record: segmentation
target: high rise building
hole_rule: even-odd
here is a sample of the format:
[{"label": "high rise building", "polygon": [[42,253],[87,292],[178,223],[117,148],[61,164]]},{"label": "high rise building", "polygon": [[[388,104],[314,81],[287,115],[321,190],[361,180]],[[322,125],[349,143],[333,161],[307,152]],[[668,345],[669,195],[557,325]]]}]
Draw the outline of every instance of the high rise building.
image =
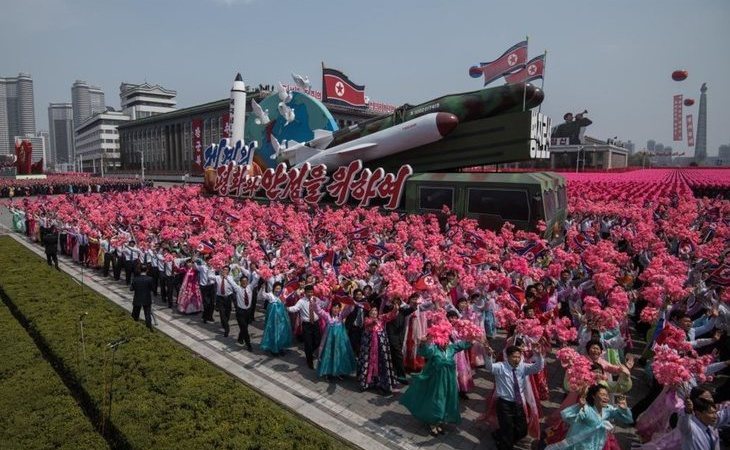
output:
[{"label": "high rise building", "polygon": [[701,92],[699,104],[699,110],[697,126],[697,131],[695,147],[695,160],[699,162],[707,158],[707,97],[706,93],[707,89],[706,83],[703,83],[701,87]]},{"label": "high rise building", "polygon": [[726,162],[730,162],[730,144],[727,144],[719,146],[718,151],[718,157],[722,160]]},{"label": "high rise building", "polygon": [[71,103],[50,103],[48,108],[49,132],[49,150],[48,154],[49,162],[49,167],[55,167],[56,164],[65,164],[72,163],[74,158],[73,153],[73,140],[74,134],[73,109]]},{"label": "high rise building", "polygon": [[176,104],[176,91],[172,90],[166,89],[159,85],[122,83],[120,86],[120,100],[122,112],[127,115],[133,120],[140,119],[163,113],[174,111]]},{"label": "high rise building", "polygon": [[36,134],[35,123],[33,81],[30,74],[21,73],[16,77],[0,78],[0,154],[10,154],[14,152],[15,136],[23,136],[29,134]]},{"label": "high rise building", "polygon": [[98,87],[92,86],[81,80],[76,80],[72,86],[71,91],[72,96],[73,118],[75,126],[77,126],[96,113],[104,112],[106,109],[104,92]]}]

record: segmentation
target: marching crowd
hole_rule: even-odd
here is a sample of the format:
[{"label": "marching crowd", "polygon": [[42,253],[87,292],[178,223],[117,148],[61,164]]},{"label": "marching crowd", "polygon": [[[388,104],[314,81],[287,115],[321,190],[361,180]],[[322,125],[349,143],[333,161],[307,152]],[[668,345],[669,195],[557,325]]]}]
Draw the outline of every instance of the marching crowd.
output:
[{"label": "marching crowd", "polygon": [[[315,209],[302,205],[261,204],[200,196],[193,187],[81,196],[64,196],[42,202],[13,203],[14,229],[45,245],[50,266],[57,251],[134,287],[134,278],[150,276],[150,293],[182,314],[200,314],[203,322],[219,320],[224,336],[230,335],[231,314],[239,326],[238,343],[253,351],[248,329],[258,309],[265,312],[260,349],[276,356],[302,341],[307,366],[332,382],[355,375],[361,390],[375,389],[388,397],[400,391],[399,401],[436,436],[460,421],[460,403],[474,389],[474,377],[489,373],[495,384],[484,415],[499,449],[511,449],[529,434],[536,448],[601,450],[621,448],[612,432],[615,423],[634,427],[642,449],[720,449],[722,432],[730,423],[730,384],[709,384],[730,365],[729,248],[730,202],[695,198],[681,187],[630,201],[597,202],[603,191],[582,183],[573,189],[570,216],[551,242],[507,225],[498,233],[478,229],[472,220],[458,220],[446,211],[442,222],[435,216],[412,216],[361,209]],[[565,370],[563,404],[546,418],[541,403],[549,398],[545,361],[548,356],[557,358]],[[637,376],[645,376],[649,389],[630,407],[626,396]],[[149,305],[135,305],[135,320],[143,308],[150,328]],[[507,337],[498,352],[495,348],[498,329]],[[646,336],[646,345],[636,345],[635,336]]]},{"label": "marching crowd", "polygon": [[142,183],[136,179],[101,177],[94,177],[79,175],[50,175],[46,178],[26,179],[0,179],[0,198],[8,198],[63,194],[68,193],[95,193],[131,190],[152,186],[152,182]]}]

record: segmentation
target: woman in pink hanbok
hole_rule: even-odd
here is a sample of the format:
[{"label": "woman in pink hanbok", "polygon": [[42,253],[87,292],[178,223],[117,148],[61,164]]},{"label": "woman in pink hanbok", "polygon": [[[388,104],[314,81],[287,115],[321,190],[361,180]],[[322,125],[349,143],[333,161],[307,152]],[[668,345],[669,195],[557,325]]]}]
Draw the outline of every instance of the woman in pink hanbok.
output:
[{"label": "woman in pink hanbok", "polygon": [[[473,371],[469,362],[466,352],[459,352],[455,355],[454,359],[456,366],[459,395],[462,399],[468,399],[468,391],[474,388]],[[452,310],[447,313],[447,319],[453,324],[459,317],[457,312]],[[451,335],[452,342],[457,342],[462,341],[455,329]]]},{"label": "woman in pink hanbok", "polygon": [[187,261],[185,268],[185,275],[178,296],[178,311],[184,314],[193,314],[201,311],[202,307],[202,297],[198,282],[198,278],[197,271],[191,261]]}]

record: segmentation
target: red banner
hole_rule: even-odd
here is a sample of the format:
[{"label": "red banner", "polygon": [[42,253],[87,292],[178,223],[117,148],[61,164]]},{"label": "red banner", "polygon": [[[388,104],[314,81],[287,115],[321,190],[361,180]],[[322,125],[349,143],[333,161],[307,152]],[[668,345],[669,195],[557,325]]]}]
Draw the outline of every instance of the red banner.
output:
[{"label": "red banner", "polygon": [[401,166],[397,173],[386,173],[381,167],[374,170],[363,169],[362,160],[354,160],[347,166],[341,166],[336,169],[331,178],[327,176],[327,167],[321,164],[312,166],[307,162],[298,168],[289,168],[285,163],[281,163],[274,168],[269,168],[260,175],[249,174],[247,167],[233,163],[219,166],[215,169],[215,180],[206,180],[205,188],[221,196],[252,197],[261,189],[269,200],[289,200],[294,202],[303,201],[310,204],[317,204],[327,194],[334,199],[337,205],[344,205],[350,198],[359,202],[359,206],[367,207],[374,198],[381,200],[383,208],[392,210],[398,207],[404,194],[406,181],[414,173],[410,165]]},{"label": "red banner", "polygon": [[15,148],[16,155],[17,159],[16,163],[17,169],[17,174],[22,175],[31,174],[32,158],[32,143],[28,140],[22,140],[20,141],[16,141]]},{"label": "red banner", "polygon": [[683,139],[682,117],[683,109],[683,95],[674,95],[673,114],[673,141],[682,141]]},{"label": "red banner", "polygon": [[198,176],[203,174],[203,119],[192,119],[192,139],[193,159],[192,163],[191,174]]},{"label": "red banner", "polygon": [[690,147],[694,147],[695,143],[694,137],[693,122],[693,118],[692,114],[688,114],[686,117],[687,135],[687,145]]},{"label": "red banner", "polygon": [[[230,114],[229,113],[225,113],[222,117],[222,130],[221,139],[226,138],[230,138],[231,134]],[[235,142],[231,144],[235,146]]]}]

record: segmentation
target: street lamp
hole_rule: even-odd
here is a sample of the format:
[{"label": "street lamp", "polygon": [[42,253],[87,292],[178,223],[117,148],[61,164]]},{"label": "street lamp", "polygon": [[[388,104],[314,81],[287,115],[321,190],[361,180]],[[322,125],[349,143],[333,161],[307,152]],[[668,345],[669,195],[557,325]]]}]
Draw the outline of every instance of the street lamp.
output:
[{"label": "street lamp", "polygon": [[144,152],[140,150],[137,150],[136,152],[141,154],[141,178],[143,184],[145,180],[145,175],[144,156]]}]

